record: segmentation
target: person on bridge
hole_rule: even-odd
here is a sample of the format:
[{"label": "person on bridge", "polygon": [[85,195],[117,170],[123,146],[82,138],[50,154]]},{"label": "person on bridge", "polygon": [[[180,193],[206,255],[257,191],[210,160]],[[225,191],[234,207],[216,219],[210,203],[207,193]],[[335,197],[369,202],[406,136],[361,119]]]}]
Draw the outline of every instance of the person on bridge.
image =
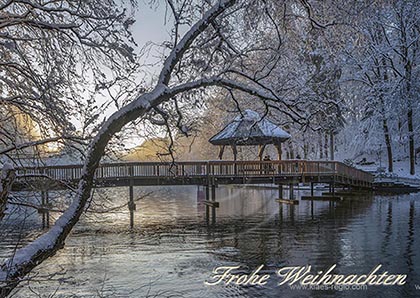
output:
[{"label": "person on bridge", "polygon": [[[271,169],[271,164],[267,163],[265,163],[264,166],[264,174],[269,174],[269,173]],[[266,155],[263,159],[263,161],[271,161],[271,159],[269,155]]]}]

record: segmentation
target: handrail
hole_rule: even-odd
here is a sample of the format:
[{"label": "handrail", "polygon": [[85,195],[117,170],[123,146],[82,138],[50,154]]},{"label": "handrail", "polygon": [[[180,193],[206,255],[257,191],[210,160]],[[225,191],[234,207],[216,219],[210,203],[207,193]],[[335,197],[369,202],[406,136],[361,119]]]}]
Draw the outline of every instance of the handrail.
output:
[{"label": "handrail", "polygon": [[[201,176],[205,177],[216,176],[268,176],[291,175],[309,175],[330,174],[370,183],[374,181],[371,174],[336,161],[283,160],[259,161],[241,161],[211,160],[209,161],[192,161],[168,162],[130,162],[104,163],[99,166],[95,173],[95,178],[102,179],[129,177],[184,177]],[[18,174],[43,174],[55,179],[66,180],[75,180],[81,178],[82,165],[56,165],[54,166],[32,167],[20,168],[16,169]]]}]

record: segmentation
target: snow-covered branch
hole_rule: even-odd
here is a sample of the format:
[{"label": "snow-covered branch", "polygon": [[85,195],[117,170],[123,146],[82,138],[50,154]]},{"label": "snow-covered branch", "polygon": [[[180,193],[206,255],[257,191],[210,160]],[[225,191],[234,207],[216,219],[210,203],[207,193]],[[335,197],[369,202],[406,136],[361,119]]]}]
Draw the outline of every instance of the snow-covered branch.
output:
[{"label": "snow-covered branch", "polygon": [[207,11],[205,15],[196,23],[192,27],[184,36],[174,48],[168,57],[165,61],[163,68],[160,74],[158,84],[168,85],[170,80],[173,69],[196,38],[220,15],[228,8],[232,6],[237,0],[220,0],[217,4]]}]

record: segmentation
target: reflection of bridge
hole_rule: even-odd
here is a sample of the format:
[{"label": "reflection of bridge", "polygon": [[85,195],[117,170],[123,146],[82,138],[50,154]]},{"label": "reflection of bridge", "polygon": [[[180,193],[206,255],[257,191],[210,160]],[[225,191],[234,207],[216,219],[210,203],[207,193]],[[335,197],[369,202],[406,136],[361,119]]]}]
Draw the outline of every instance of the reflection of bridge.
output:
[{"label": "reflection of bridge", "polygon": [[[209,207],[213,209],[213,216],[215,220],[215,209],[218,205],[215,196],[215,187],[222,184],[274,184],[279,185],[279,198],[283,196],[283,185],[289,185],[290,199],[293,199],[293,184],[300,183],[310,183],[313,197],[313,183],[328,183],[333,194],[335,186],[340,186],[367,189],[372,188],[373,175],[338,162],[329,161],[286,160],[278,161],[189,161],[172,163],[168,162],[145,162],[113,163],[103,164],[98,167],[95,174],[95,187],[130,186],[130,200],[129,207],[132,216],[135,209],[133,198],[133,186],[160,185],[206,185],[206,214],[209,218]],[[14,185],[13,190],[20,190],[41,189],[45,190],[62,188],[66,185],[74,185],[80,179],[82,172],[82,165],[64,165],[60,166],[30,167],[17,169],[20,178]]]}]

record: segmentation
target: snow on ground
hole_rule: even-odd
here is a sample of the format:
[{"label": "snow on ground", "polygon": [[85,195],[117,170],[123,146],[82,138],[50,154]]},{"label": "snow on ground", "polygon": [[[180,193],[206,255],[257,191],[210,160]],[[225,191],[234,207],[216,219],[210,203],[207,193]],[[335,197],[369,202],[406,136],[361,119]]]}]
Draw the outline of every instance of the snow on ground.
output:
[{"label": "snow on ground", "polygon": [[407,178],[420,179],[420,163],[419,161],[416,165],[416,172],[415,176],[410,174],[409,166],[409,162],[408,160],[404,160],[402,161],[395,161],[393,164],[394,169],[393,173],[389,173],[387,170],[387,163],[382,162],[382,164],[375,163],[371,165],[354,165],[358,168],[369,172],[383,173],[384,176],[393,177]]}]

